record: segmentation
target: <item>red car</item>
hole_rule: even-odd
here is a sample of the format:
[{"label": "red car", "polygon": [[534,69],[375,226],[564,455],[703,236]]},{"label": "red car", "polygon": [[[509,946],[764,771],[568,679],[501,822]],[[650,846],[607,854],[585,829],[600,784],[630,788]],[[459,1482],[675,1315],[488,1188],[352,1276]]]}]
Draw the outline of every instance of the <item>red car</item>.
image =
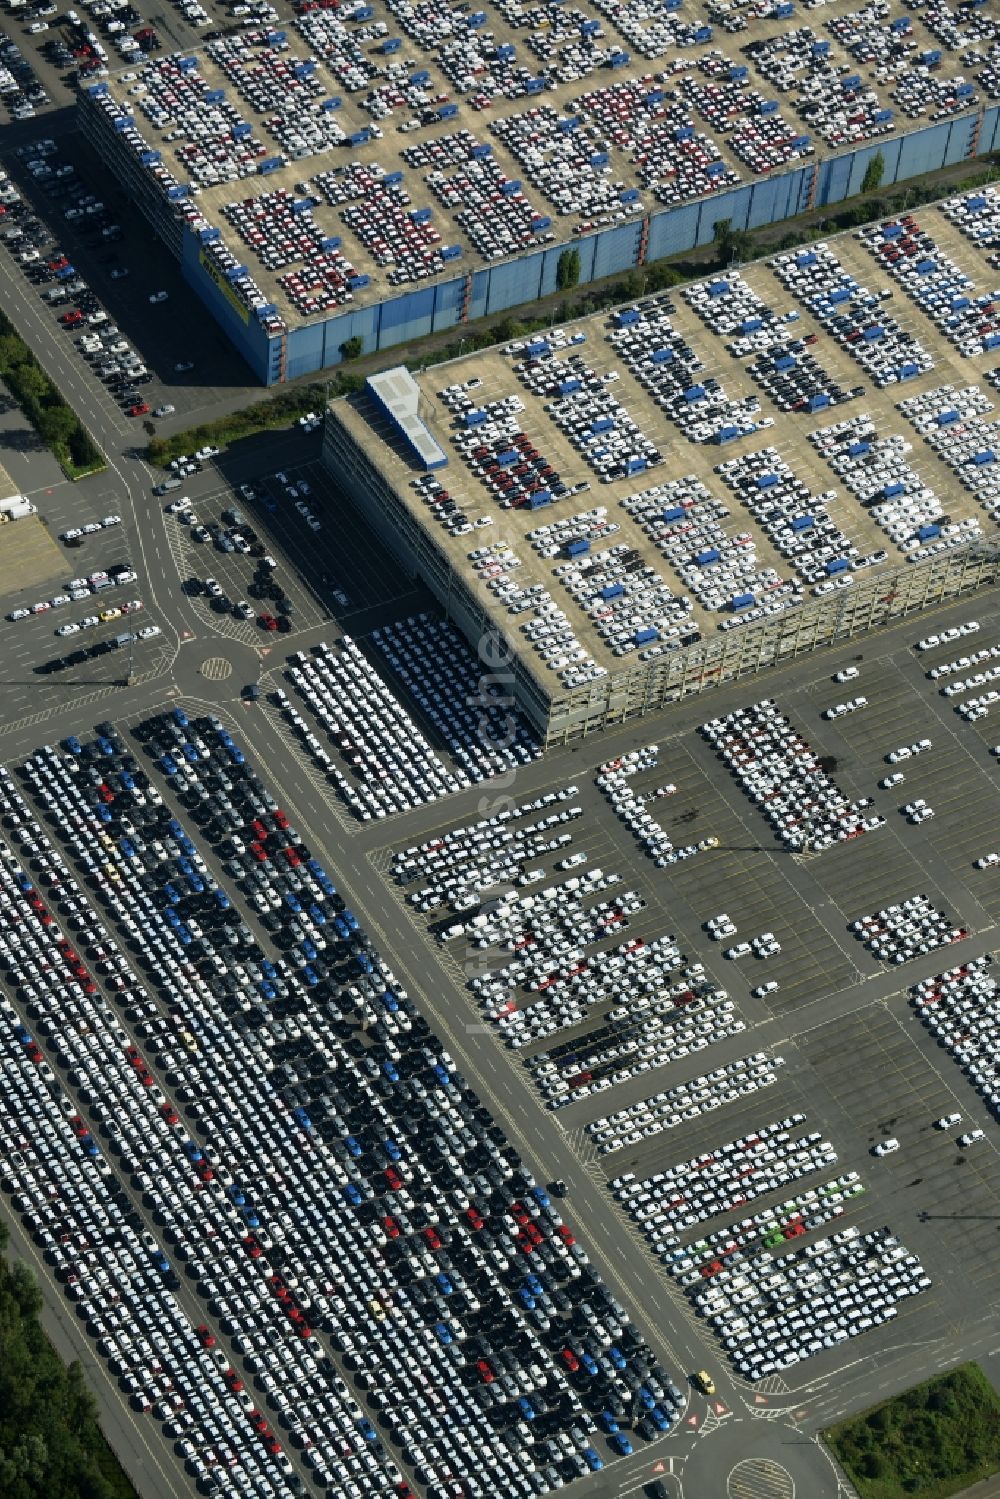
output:
[{"label": "red car", "polygon": [[80,311],[75,309],[61,315],[59,319],[60,323],[67,327],[73,327],[79,325],[83,320],[83,316]]},{"label": "red car", "polygon": [[489,1384],[493,1382],[495,1377],[495,1373],[489,1362],[485,1359],[480,1358],[477,1362],[477,1369],[484,1383]]},{"label": "red car", "polygon": [[560,1224],[557,1228],[556,1232],[565,1245],[571,1246],[576,1243],[575,1238],[566,1224]]},{"label": "red car", "polygon": [[442,1242],[436,1230],[433,1226],[429,1226],[422,1231],[422,1236],[425,1240],[431,1249],[436,1251],[442,1249]]},{"label": "red car", "polygon": [[302,861],[294,847],[285,847],[284,854],[289,864],[293,867],[298,867]]},{"label": "red car", "polygon": [[270,632],[276,631],[278,627],[277,620],[269,614],[260,614],[258,618],[259,624],[266,630]]},{"label": "red car", "polygon": [[577,1372],[580,1367],[579,1360],[571,1348],[566,1347],[560,1352],[560,1357],[570,1372]]},{"label": "red car", "polygon": [[129,408],[129,414],[134,417],[146,415],[151,410],[147,402],[140,402],[133,405]]},{"label": "red car", "polygon": [[383,1220],[383,1225],[388,1236],[393,1239],[398,1238],[401,1232],[400,1225],[391,1215],[387,1215]]},{"label": "red car", "polygon": [[385,1176],[386,1180],[391,1189],[395,1191],[399,1191],[405,1186],[405,1182],[399,1173],[393,1166],[386,1167]]},{"label": "red car", "polygon": [[466,1210],[465,1215],[474,1231],[478,1231],[485,1227],[485,1220],[475,1207],[471,1207]]},{"label": "red car", "polygon": [[289,823],[288,815],[281,809],[277,809],[273,814],[273,818],[276,825],[280,830],[287,830]]},{"label": "red car", "polygon": [[201,1324],[196,1327],[195,1331],[202,1346],[210,1349],[216,1345],[216,1338],[205,1324]]}]

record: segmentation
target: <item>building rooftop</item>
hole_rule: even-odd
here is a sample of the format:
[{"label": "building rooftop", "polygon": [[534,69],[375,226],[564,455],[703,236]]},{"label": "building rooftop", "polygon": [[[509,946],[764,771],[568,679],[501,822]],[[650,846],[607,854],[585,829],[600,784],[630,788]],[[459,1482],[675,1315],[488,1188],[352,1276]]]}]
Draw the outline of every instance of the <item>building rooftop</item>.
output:
[{"label": "building rooftop", "polygon": [[842,0],[809,11],[809,25],[792,25],[781,0],[687,0],[677,9],[636,0],[585,0],[585,9],[502,0],[483,12],[442,0],[414,6],[390,0],[333,10],[306,0],[292,28],[251,28],[211,39],[195,54],[154,57],[108,80],[109,105],[134,120],[137,153],[160,153],[147,164],[184,213],[217,230],[277,316],[294,326],[347,304],[384,300],[394,287],[424,284],[656,210],[716,194],[727,187],[958,113],[1000,96],[999,23],[988,7],[907,9],[898,1],[858,9]]},{"label": "building rooftop", "polygon": [[989,290],[1000,243],[1000,193],[989,187],[881,226],[782,255],[413,376],[427,430],[449,459],[433,476],[399,443],[365,393],[334,403],[334,412],[495,621],[522,641],[529,666],[552,694],[665,653],[699,635],[704,638],[841,588],[862,568],[889,569],[995,533],[1000,507],[1000,436],[992,387],[999,386],[1000,317]]}]

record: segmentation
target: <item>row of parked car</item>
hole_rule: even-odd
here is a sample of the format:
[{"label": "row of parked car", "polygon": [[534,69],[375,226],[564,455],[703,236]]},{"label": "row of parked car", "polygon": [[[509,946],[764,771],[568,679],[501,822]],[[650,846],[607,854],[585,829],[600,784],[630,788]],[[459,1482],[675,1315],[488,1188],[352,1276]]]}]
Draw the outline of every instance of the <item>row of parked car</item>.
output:
[{"label": "row of parked car", "polygon": [[525,1060],[549,1109],[560,1109],[625,1081],[696,1054],[743,1032],[747,1027],[729,993],[707,977],[703,964],[688,961],[669,947],[635,972],[618,970],[614,990],[615,1003],[598,1022],[576,1038],[559,1042]]},{"label": "row of parked car", "polygon": [[735,440],[774,425],[774,418],[760,415],[760,402],[755,395],[739,398],[729,395],[720,379],[706,372],[704,362],[673,322],[676,307],[669,294],[661,294],[615,312],[609,319],[607,338],[618,357],[689,442],[702,443]]},{"label": "row of parked car", "polygon": [[1000,345],[999,291],[978,293],[975,282],[943,252],[926,229],[922,228],[912,214],[903,214],[900,218],[869,226],[857,232],[857,237],[885,268],[902,289],[963,357],[972,357]]},{"label": "row of parked car", "polygon": [[473,783],[506,772],[539,756],[542,750],[536,732],[483,662],[474,656],[463,636],[450,621],[423,613],[373,629],[371,638],[381,655],[440,735],[453,758]]},{"label": "row of parked car", "polygon": [[994,409],[994,403],[978,385],[958,388],[950,382],[900,402],[899,409],[912,423],[918,432],[952,472],[958,483],[971,494],[993,520],[1000,516],[1000,470],[998,463],[997,423],[983,419]]},{"label": "row of parked car", "polygon": [[[326,875],[217,719],[191,719],[179,708],[139,725],[139,739],[247,901],[256,907],[265,937],[256,938],[152,780],[108,732],[64,756],[44,751],[32,761],[40,799],[66,803],[64,822],[116,922],[133,935],[169,1013],[138,993],[128,973],[118,1003],[152,1055],[126,1054],[151,1107],[161,1112],[186,1180],[202,1189],[163,1209],[178,1231],[173,1252],[190,1261],[211,1316],[254,1374],[320,1482],[380,1493],[399,1480],[387,1445],[397,1446],[432,1493],[488,1493],[497,1481],[516,1494],[542,1492],[587,1469],[596,1413],[608,1409],[627,1427],[636,1391],[642,1408],[632,1431],[667,1397],[666,1380],[597,1281],[580,1246],[439,1047]],[[321,1358],[328,1344],[342,1357],[371,1416],[358,1414]],[[280,1156],[260,1156],[250,1121],[261,1113],[282,1118]],[[155,1205],[170,1188],[166,1164],[146,1150],[140,1188]],[[216,1240],[193,1239],[197,1202],[220,1211]],[[350,1267],[349,1286],[329,1281],[329,1253]],[[194,1121],[189,1148],[176,1133],[181,1106]],[[203,1348],[218,1344],[219,1334],[207,1321],[196,1329]],[[301,1379],[312,1375],[312,1359],[322,1400],[311,1398]],[[151,1140],[154,1131],[137,1118],[135,1132]],[[529,1266],[533,1288],[520,1295]],[[512,1261],[505,1254],[509,1215]],[[247,1069],[248,1048],[261,1063]]]},{"label": "row of parked car", "polygon": [[586,1131],[602,1155],[633,1146],[754,1093],[777,1082],[777,1069],[784,1065],[784,1057],[758,1052],[698,1076],[587,1124]]},{"label": "row of parked car", "polygon": [[915,335],[906,331],[885,307],[894,294],[888,286],[875,293],[849,273],[827,243],[821,241],[802,251],[778,254],[769,264],[783,286],[797,296],[846,353],[856,360],[879,389],[911,379],[932,370],[934,360]]},{"label": "row of parked car", "polygon": [[909,559],[916,562],[958,545],[964,545],[982,534],[977,517],[954,519],[946,512],[939,496],[923,479],[908,460],[913,445],[900,433],[881,433],[870,416],[862,415],[810,432],[810,440],[891,541]]},{"label": "row of parked car", "polygon": [[935,908],[930,898],[924,893],[918,893],[851,921],[849,929],[882,961],[898,964],[968,937],[969,929],[955,925],[950,917]]},{"label": "row of parked car", "polygon": [[723,1266],[693,1297],[697,1312],[706,1319],[729,1354],[739,1375],[754,1383],[894,1319],[907,1298],[930,1289],[931,1281],[920,1262],[886,1227],[864,1234],[853,1224],[829,1237],[777,1257],[762,1252],[731,1266]]},{"label": "row of parked car", "polygon": [[938,1041],[953,1057],[993,1113],[1000,1113],[1000,1031],[996,1025],[997,981],[993,973],[993,954],[985,954],[919,983],[910,988],[910,997],[921,1019]]},{"label": "row of parked car", "polygon": [[350,811],[362,821],[376,820],[439,798],[470,783],[470,777],[462,766],[447,766],[357,644],[347,635],[339,639],[337,650],[322,641],[311,654],[299,650],[289,659],[287,678],[321,728],[346,770],[342,770],[305,719],[281,691],[276,700],[316,765],[336,789]]},{"label": "row of parked car", "polygon": [[611,1182],[614,1194],[656,1249],[679,1244],[681,1235],[695,1225],[731,1211],[837,1161],[837,1153],[818,1131],[794,1134],[806,1121],[806,1115],[798,1113],[762,1126],[749,1135],[733,1140],[642,1179],[629,1172]]},{"label": "row of parked car", "polygon": [[783,844],[790,849],[816,852],[874,829],[884,821],[863,816],[873,798],[849,799],[820,766],[818,757],[772,699],[765,699],[702,725],[701,732],[732,771],[741,786],[761,810]]}]

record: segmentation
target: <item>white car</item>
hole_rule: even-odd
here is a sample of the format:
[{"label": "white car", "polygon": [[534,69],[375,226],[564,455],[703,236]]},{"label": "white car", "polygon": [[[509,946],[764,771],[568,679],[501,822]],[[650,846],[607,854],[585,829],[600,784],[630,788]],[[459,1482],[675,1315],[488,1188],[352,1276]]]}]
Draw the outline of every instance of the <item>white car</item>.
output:
[{"label": "white car", "polygon": [[219,454],[221,450],[217,446],[207,445],[195,451],[195,458],[199,461],[204,461]]},{"label": "white car", "polygon": [[879,786],[883,789],[889,789],[903,782],[905,778],[903,772],[894,772],[880,779]]},{"label": "white car", "polygon": [[835,683],[842,683],[853,679],[859,676],[859,668],[856,666],[848,666],[835,674],[832,679]]},{"label": "white car", "polygon": [[969,1145],[985,1138],[985,1133],[983,1129],[977,1128],[959,1137],[956,1143],[961,1147],[965,1147]]},{"label": "white car", "polygon": [[138,631],[137,638],[141,640],[149,639],[158,636],[161,632],[160,626],[155,625],[147,625]]},{"label": "white car", "polygon": [[751,951],[751,946],[749,942],[744,941],[735,945],[728,949],[724,950],[723,955],[726,959],[737,959],[749,955]]},{"label": "white car", "polygon": [[158,304],[164,302],[168,299],[168,291],[162,290],[150,295],[148,299],[151,304]]},{"label": "white car", "polygon": [[32,611],[27,608],[19,608],[10,612],[7,617],[9,621],[15,622],[29,616]]},{"label": "white car", "polygon": [[979,857],[975,862],[974,868],[982,869],[992,867],[1000,863],[1000,852],[990,852],[990,853]]},{"label": "white car", "polygon": [[900,1143],[896,1137],[890,1137],[889,1138],[876,1144],[873,1148],[873,1154],[877,1156],[883,1156],[894,1153],[900,1149]]},{"label": "white car", "polygon": [[82,528],[74,527],[60,534],[60,540],[67,542],[76,538],[83,534]]},{"label": "white car", "polygon": [[80,624],[76,622],[69,622],[58,627],[54,633],[58,636],[62,637],[71,635],[79,632],[81,628]]},{"label": "white car", "polygon": [[942,1130],[948,1129],[960,1123],[962,1119],[961,1113],[956,1111],[941,1117],[935,1121],[935,1128]]},{"label": "white car", "polygon": [[751,991],[752,997],[759,999],[778,990],[779,986],[777,980],[771,980],[758,986]]},{"label": "white car", "polygon": [[120,515],[115,514],[111,514],[102,518],[100,524],[102,528],[111,528],[122,523],[122,519]]},{"label": "white car", "polygon": [[39,601],[31,607],[31,614],[37,614],[48,611],[51,607],[50,603],[47,601]]},{"label": "white car", "polygon": [[166,403],[155,408],[152,415],[157,418],[162,418],[174,413],[176,409],[173,404]]},{"label": "white car", "polygon": [[902,746],[890,752],[885,757],[887,763],[892,764],[896,764],[911,757],[912,751],[909,746]]}]

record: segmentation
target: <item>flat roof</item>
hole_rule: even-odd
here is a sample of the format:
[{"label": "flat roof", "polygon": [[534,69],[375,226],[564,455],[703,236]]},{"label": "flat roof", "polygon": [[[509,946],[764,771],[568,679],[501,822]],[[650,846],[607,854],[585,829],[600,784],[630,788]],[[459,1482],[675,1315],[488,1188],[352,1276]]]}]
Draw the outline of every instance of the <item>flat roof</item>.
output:
[{"label": "flat roof", "polygon": [[432,470],[447,465],[448,456],[429,431],[419,411],[421,395],[420,388],[408,370],[401,366],[370,376],[366,384],[399,428],[425,468]]},{"label": "flat roof", "polygon": [[[984,37],[989,18],[970,8],[951,27],[891,0],[887,18],[873,23],[856,0],[835,0],[794,20],[757,18],[752,0],[687,0],[679,12],[658,11],[643,0],[589,0],[584,9],[530,8],[509,0],[472,15],[469,6],[410,8],[374,0],[356,11],[313,9],[271,33],[259,28],[224,35],[189,54],[211,100],[248,127],[257,155],[237,181],[194,184],[193,200],[292,328],[335,311],[333,306],[302,311],[283,282],[302,262],[269,267],[226,218],[226,206],[279,191],[298,199],[316,176],[358,162],[366,173],[403,174],[398,215],[427,209],[428,239],[458,254],[448,261],[430,261],[418,279],[399,282],[364,222],[367,192],[332,202],[319,190],[312,214],[318,236],[342,241],[336,252],[356,280],[348,302],[362,306],[556,241],[711,194],[711,188],[763,180],[766,175],[907,131],[983,101],[993,85],[966,80],[964,97],[951,87],[962,51]],[[110,77],[109,90],[181,183],[191,180],[189,134],[171,118],[150,119],[148,78],[169,59],[157,55]],[[462,130],[493,164],[476,202],[468,189],[446,183],[469,164],[450,142]],[[816,123],[833,86],[849,90],[842,123]],[[225,52],[230,41],[251,45],[252,56],[242,63]],[[333,145],[296,147],[297,130]],[[881,44],[897,48],[895,63],[878,54]],[[491,236],[501,222],[506,233],[497,249]],[[865,38],[877,44],[866,61]]]},{"label": "flat roof", "polygon": [[[521,642],[530,669],[554,696],[567,689],[520,633],[529,614],[513,615],[488,587],[470,552],[504,546],[517,562],[510,574],[520,588],[543,587],[564,612],[577,639],[598,667],[619,673],[639,666],[638,650],[615,656],[585,608],[556,571],[570,561],[563,546],[557,557],[542,557],[528,536],[540,526],[605,511],[602,523],[615,526],[578,560],[600,559],[614,546],[624,547],[679,598],[692,592],[625,502],[665,484],[693,495],[700,484],[716,504],[725,545],[752,546],[760,570],[773,569],[785,582],[797,578],[793,564],[779,552],[760,523],[715,469],[721,463],[773,447],[813,497],[835,491],[824,512],[863,557],[885,549],[883,568],[899,567],[908,557],[823,456],[813,435],[838,422],[867,417],[878,437],[899,437],[906,464],[938,498],[948,524],[976,522],[982,535],[998,535],[989,513],[897,407],[898,402],[950,384],[958,391],[975,384],[992,400],[995,394],[985,377],[996,365],[996,349],[965,358],[896,283],[883,303],[904,334],[915,336],[934,359],[933,369],[902,384],[876,389],[843,345],[834,339],[808,308],[782,287],[769,261],[759,261],[740,269],[741,281],[780,317],[793,311],[795,338],[813,340],[808,349],[845,392],[863,383],[866,395],[820,411],[779,411],[737,358],[696,313],[684,293],[707,287],[717,277],[636,303],[645,317],[670,296],[672,326],[703,363],[701,379],[717,380],[734,403],[756,395],[770,425],[727,445],[689,441],[630,370],[612,341],[619,315],[602,312],[511,345],[477,352],[414,376],[427,429],[449,458],[449,467],[437,476],[474,528],[463,536],[451,536],[435,522],[429,502],[414,486],[421,469],[392,440],[379,411],[363,393],[336,401],[331,408],[356,443],[375,458],[401,503],[440,548],[491,619]],[[582,450],[553,419],[551,393],[529,391],[516,369],[529,345],[547,341],[556,360],[578,355],[664,460],[640,473],[600,483]],[[468,425],[446,404],[447,393],[471,382],[467,398],[476,410],[517,398],[516,424],[567,487],[585,486],[539,510],[505,508],[459,449]],[[993,283],[985,255],[933,205],[915,211],[918,225],[981,290]],[[867,286],[886,291],[884,270],[853,233],[825,241],[844,269]],[[689,621],[708,639],[728,613],[706,608],[694,597]]]}]

